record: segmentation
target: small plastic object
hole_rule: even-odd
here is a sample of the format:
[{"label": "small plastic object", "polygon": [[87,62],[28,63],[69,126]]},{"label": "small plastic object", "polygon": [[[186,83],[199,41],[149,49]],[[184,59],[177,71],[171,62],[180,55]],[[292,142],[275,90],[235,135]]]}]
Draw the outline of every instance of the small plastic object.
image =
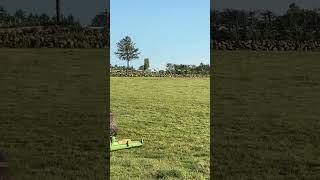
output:
[{"label": "small plastic object", "polygon": [[139,141],[133,141],[130,139],[122,139],[118,141],[116,137],[114,136],[111,137],[110,147],[110,151],[114,151],[124,149],[130,149],[130,148],[142,146],[144,143],[143,139],[142,139]]}]

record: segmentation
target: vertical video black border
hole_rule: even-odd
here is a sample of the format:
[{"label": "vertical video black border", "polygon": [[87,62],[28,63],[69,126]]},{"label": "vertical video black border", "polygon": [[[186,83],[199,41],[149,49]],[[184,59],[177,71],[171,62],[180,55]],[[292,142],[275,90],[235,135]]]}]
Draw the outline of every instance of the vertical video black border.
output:
[{"label": "vertical video black border", "polygon": [[[106,79],[107,77],[106,86],[106,106],[107,126],[106,137],[102,137],[105,138],[107,137],[108,141],[109,139],[110,131],[110,33],[110,16],[111,16],[110,0],[106,0],[106,10],[108,14],[107,18],[106,19],[106,32],[109,34],[107,38],[109,38],[109,39],[107,39],[108,42],[106,50],[106,60],[105,58],[106,64]],[[110,142],[107,142],[106,151],[106,179],[109,180],[110,178],[110,166],[111,168],[110,159]]]},{"label": "vertical video black border", "polygon": [[211,33],[212,27],[213,16],[211,14],[212,9],[211,8],[213,4],[213,0],[210,0],[209,17],[209,24],[210,22],[209,29],[209,39],[210,37],[209,43],[210,43],[209,47],[210,61],[210,124],[209,122],[210,126],[210,179],[214,178],[213,177],[213,171],[214,167],[213,158],[212,159],[214,150],[213,152],[213,150],[214,130],[214,120],[213,115],[214,103],[214,95],[213,91],[214,87],[213,74],[214,76],[213,67],[214,63],[212,62],[214,61],[212,53],[212,47],[211,43],[213,34]]}]

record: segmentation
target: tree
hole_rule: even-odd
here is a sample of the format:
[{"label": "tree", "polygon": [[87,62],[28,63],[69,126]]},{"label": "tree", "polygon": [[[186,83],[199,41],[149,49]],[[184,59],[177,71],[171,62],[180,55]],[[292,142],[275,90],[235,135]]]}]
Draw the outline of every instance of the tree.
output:
[{"label": "tree", "polygon": [[250,37],[249,39],[254,40],[256,40],[255,25],[255,24],[257,20],[256,16],[257,12],[258,11],[252,10],[250,10],[249,13],[250,29],[251,32]]},{"label": "tree", "polygon": [[106,24],[108,16],[108,12],[106,11],[101,13],[100,13],[95,16],[91,21],[91,26],[100,27],[106,27]]},{"label": "tree", "polygon": [[43,13],[44,14],[41,14],[39,18],[40,24],[45,25],[49,23],[50,18],[47,14]]},{"label": "tree", "polygon": [[130,66],[129,62],[135,59],[138,59],[140,53],[138,48],[135,48],[135,43],[133,43],[133,42],[129,36],[126,36],[126,37],[122,39],[117,43],[117,48],[118,46],[117,52],[115,52],[115,56],[116,54],[120,60],[124,60],[127,61],[127,73]]},{"label": "tree", "polygon": [[272,22],[274,17],[273,13],[269,10],[264,10],[266,11],[262,11],[261,14],[263,16],[264,22],[264,39],[269,39],[270,37],[270,33],[272,26]]},{"label": "tree", "polygon": [[61,12],[61,0],[56,0],[56,20],[57,24],[60,24]]},{"label": "tree", "polygon": [[167,63],[166,66],[166,72],[170,74],[172,74],[174,71],[174,67],[172,63]]},{"label": "tree", "polygon": [[5,8],[4,10],[3,6],[0,5],[0,14],[5,13]]},{"label": "tree", "polygon": [[[22,9],[18,9],[15,13],[14,15],[15,21],[15,23],[17,23],[21,24],[23,20],[25,17],[25,13]],[[19,22],[16,22],[17,21]]]},{"label": "tree", "polygon": [[6,14],[5,10],[1,5],[0,7],[0,26],[4,24]]},{"label": "tree", "polygon": [[71,14],[69,14],[67,18],[67,25],[74,25],[75,23],[74,24],[75,19],[74,21],[74,16]]},{"label": "tree", "polygon": [[301,11],[300,7],[299,7],[294,3],[293,3],[289,5],[289,9],[287,10],[287,14],[289,19],[289,23],[291,30],[295,32],[296,34],[295,39],[299,39],[297,35],[297,32],[301,32],[299,27],[301,27],[301,24],[300,26],[299,21],[301,18],[302,11]]},{"label": "tree", "polygon": [[143,71],[144,69],[144,65],[141,65],[138,69]]}]

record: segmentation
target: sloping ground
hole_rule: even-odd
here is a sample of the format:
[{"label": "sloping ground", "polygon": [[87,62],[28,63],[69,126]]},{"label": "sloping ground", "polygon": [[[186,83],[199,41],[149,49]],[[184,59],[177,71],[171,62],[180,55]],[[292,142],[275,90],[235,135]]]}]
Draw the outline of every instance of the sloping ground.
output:
[{"label": "sloping ground", "polygon": [[0,150],[8,159],[11,173],[17,180],[32,179],[53,179],[104,179],[106,166],[105,153],[107,141],[106,137],[106,116],[105,112],[106,102],[105,96],[106,90],[105,62],[106,50],[95,50],[31,49],[1,49],[0,58]]},{"label": "sloping ground", "polygon": [[116,151],[111,153],[111,179],[159,179],[163,178],[184,179],[209,179],[209,154],[210,148],[209,141],[209,115],[210,111],[209,94],[209,78],[196,79],[190,78],[142,78],[138,77],[132,78],[125,78],[111,77],[111,109],[114,114],[114,118],[117,122],[119,130],[118,137],[136,139],[144,138],[145,143],[142,147],[129,150]]},{"label": "sloping ground", "polygon": [[212,134],[213,150],[211,155],[214,165],[212,169],[213,179],[320,179],[320,125],[319,121],[320,113],[319,109],[320,103],[320,63],[319,59],[320,53],[287,52],[269,53],[244,51],[230,52],[219,52],[212,52],[214,74],[213,79],[213,119],[212,123],[213,129]]}]

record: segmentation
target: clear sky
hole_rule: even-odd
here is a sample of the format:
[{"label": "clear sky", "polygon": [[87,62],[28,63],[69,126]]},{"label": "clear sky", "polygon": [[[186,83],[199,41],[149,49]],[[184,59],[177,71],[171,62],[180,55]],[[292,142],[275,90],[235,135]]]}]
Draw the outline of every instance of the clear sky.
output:
[{"label": "clear sky", "polygon": [[111,39],[110,60],[112,65],[126,65],[126,61],[120,61],[114,53],[117,48],[116,43],[124,37],[128,35],[135,42],[141,53],[140,58],[132,61],[131,64],[136,68],[142,65],[144,58],[150,58],[150,67],[158,70],[163,69],[167,63],[186,64],[194,64],[198,65],[201,62],[209,64],[210,60],[210,33],[210,0],[119,0],[110,0],[111,28],[110,26]]}]

